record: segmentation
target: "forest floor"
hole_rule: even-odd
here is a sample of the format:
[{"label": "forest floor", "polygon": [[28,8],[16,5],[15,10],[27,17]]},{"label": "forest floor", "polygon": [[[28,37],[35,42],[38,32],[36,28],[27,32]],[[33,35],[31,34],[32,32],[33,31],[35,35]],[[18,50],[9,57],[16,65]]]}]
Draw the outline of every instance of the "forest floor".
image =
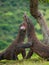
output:
[{"label": "forest floor", "polygon": [[22,59],[21,53],[18,57],[19,57],[19,60],[2,60],[0,61],[0,65],[49,65],[49,61],[44,60],[44,59],[39,57],[39,56],[35,54],[30,58],[32,59]]},{"label": "forest floor", "polygon": [[0,61],[0,65],[49,65],[49,62],[48,61],[37,59],[39,60],[35,59],[29,59],[27,60],[21,60],[17,61],[9,60],[4,60]]},{"label": "forest floor", "polygon": [[[43,37],[39,24],[37,24],[37,21],[30,15],[29,4],[29,0],[19,0],[21,1],[17,0],[0,0],[1,1],[0,6],[0,52],[8,46],[10,45],[10,42],[11,44],[14,38],[15,40],[16,34],[17,36],[19,26],[23,21],[23,15],[25,11],[29,17],[33,20],[33,23],[35,27],[37,36],[39,40],[43,40]],[[49,65],[49,61],[47,61],[41,58],[35,54],[30,58],[32,59],[29,59],[25,60],[27,59],[22,59],[22,57],[23,56],[19,55],[19,60],[18,61],[16,60],[12,61],[14,60],[2,60],[0,61],[0,65]],[[49,13],[48,15],[49,11],[49,4],[46,5],[42,6],[44,5],[39,5],[39,10],[43,13],[44,17],[46,20],[47,25],[49,26]],[[25,41],[26,41],[26,40],[25,39]]]}]

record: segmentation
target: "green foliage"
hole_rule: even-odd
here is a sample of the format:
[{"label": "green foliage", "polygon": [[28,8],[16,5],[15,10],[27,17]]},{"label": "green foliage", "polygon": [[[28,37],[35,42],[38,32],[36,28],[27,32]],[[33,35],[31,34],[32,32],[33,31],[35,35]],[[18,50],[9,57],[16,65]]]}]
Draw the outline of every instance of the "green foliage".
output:
[{"label": "green foliage", "polygon": [[[23,15],[25,11],[27,12],[28,16],[32,19],[33,23],[35,26],[36,31],[37,35],[37,36],[41,41],[43,39],[41,30],[38,24],[37,25],[37,21],[30,15],[29,6],[29,0],[0,0],[0,42],[1,40],[0,46],[0,50],[3,49],[8,45],[11,43],[12,43],[13,39],[15,39],[18,33],[19,26],[23,21]],[[49,15],[48,12],[49,14],[49,9],[48,4],[43,6],[44,5],[39,4],[39,8],[42,13],[43,13],[45,18],[46,18],[48,26],[49,24],[49,17],[48,19]],[[6,44],[7,42],[7,45]]]},{"label": "green foliage", "polygon": [[45,4],[49,4],[49,0],[39,0],[39,2]]},{"label": "green foliage", "polygon": [[[43,38],[41,30],[39,25],[38,25],[36,20],[30,15],[29,6],[29,0],[0,0],[0,52],[1,50],[5,51],[3,49],[7,47],[9,45],[11,44],[9,43],[13,43],[12,42],[16,37],[18,33],[19,26],[23,21],[23,15],[25,11],[26,11],[26,12],[28,15],[32,20],[35,27],[36,33],[37,36],[39,40],[43,40]],[[35,54],[30,58],[32,59],[25,60],[27,59],[23,60],[20,59],[22,59],[22,55],[20,55],[22,54],[18,55],[19,59],[19,61],[15,61],[11,60],[12,61],[6,60],[4,60],[0,61],[0,65],[49,65],[49,62],[45,60],[44,60],[37,55]],[[46,23],[47,23],[49,27],[49,17],[48,19],[49,15],[49,3],[44,3],[44,0],[40,0],[41,2],[39,4],[39,8],[41,12],[42,12],[44,16],[47,21]],[[26,43],[27,39],[27,37],[25,40]],[[49,0],[45,0],[45,1],[49,1]]]},{"label": "green foliage", "polygon": [[7,42],[4,41],[0,41],[0,50],[5,49],[3,48],[7,47]]},{"label": "green foliage", "polygon": [[[19,61],[13,60],[15,61],[11,60],[10,61],[8,60],[4,60],[0,61],[0,65],[49,65],[49,61],[43,60],[43,59],[38,57],[38,59],[35,54],[36,60],[35,58],[31,59],[27,59],[26,61],[26,59],[22,60],[17,60]],[[33,55],[33,57],[34,57],[34,56]]]}]

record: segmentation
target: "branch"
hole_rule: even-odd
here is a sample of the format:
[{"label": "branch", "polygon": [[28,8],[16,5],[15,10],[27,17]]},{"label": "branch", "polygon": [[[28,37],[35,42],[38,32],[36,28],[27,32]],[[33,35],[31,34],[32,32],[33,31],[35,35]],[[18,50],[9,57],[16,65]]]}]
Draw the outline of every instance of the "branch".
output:
[{"label": "branch", "polygon": [[33,17],[35,17],[41,28],[43,35],[44,39],[44,43],[48,42],[46,43],[49,44],[49,30],[47,24],[45,23],[46,21],[44,18],[44,17],[40,11],[38,11],[38,0],[30,0],[30,12]]}]

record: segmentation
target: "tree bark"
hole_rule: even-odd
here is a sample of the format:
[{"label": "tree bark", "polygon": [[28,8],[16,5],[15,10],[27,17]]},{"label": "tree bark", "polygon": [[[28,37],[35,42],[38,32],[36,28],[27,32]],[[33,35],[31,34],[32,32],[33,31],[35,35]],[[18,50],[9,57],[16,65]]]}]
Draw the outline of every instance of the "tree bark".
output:
[{"label": "tree bark", "polygon": [[[43,35],[44,38],[43,41],[46,45],[47,44],[49,44],[49,29],[46,23],[46,19],[45,21],[44,17],[40,11],[38,11],[38,0],[30,0],[30,12],[33,17],[35,17],[41,28]],[[46,42],[47,42],[48,43],[46,43]]]},{"label": "tree bark", "polygon": [[27,17],[29,16],[25,16],[25,19],[27,20],[25,20],[27,24],[27,35],[30,41],[29,43],[18,45],[15,47],[20,48],[30,48],[30,50],[26,57],[26,59],[30,58],[32,56],[33,52],[34,52],[40,56],[41,57],[45,59],[49,60],[49,46],[44,44],[39,40],[38,39],[36,35],[34,25],[33,26],[32,21]]},{"label": "tree bark", "polygon": [[1,53],[0,54],[0,60],[5,60],[3,59],[10,60],[18,60],[18,57],[17,57],[19,53],[21,53],[24,59],[26,55],[26,53],[25,49],[21,48],[23,49],[16,48],[17,45],[19,44],[19,45],[23,44],[25,38],[26,32],[26,25],[25,21],[20,25],[19,29],[18,34],[16,38],[12,43],[6,50]]}]

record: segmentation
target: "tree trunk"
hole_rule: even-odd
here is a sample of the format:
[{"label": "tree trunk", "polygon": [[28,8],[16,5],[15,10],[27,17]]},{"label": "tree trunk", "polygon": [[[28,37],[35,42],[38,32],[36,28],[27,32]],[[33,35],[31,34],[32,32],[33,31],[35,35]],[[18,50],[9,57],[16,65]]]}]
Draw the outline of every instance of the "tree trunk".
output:
[{"label": "tree trunk", "polygon": [[46,25],[44,17],[40,11],[38,11],[38,0],[30,0],[30,11],[31,15],[37,19],[37,21],[39,24],[41,28],[43,34],[44,40],[42,41],[46,44],[49,44],[49,30],[47,24]]},{"label": "tree trunk", "polygon": [[25,21],[20,25],[19,29],[18,34],[16,38],[12,43],[6,50],[1,53],[0,54],[0,60],[5,60],[3,59],[12,60],[18,60],[18,57],[17,57],[19,53],[21,53],[24,59],[26,55],[26,53],[25,49],[21,48],[23,49],[16,48],[17,45],[19,44],[19,45],[23,44],[25,38],[26,32],[26,22]]},{"label": "tree trunk", "polygon": [[31,40],[30,42],[29,40],[29,43],[18,45],[15,47],[20,48],[30,48],[30,50],[26,57],[26,59],[30,58],[32,56],[33,52],[34,52],[40,56],[41,57],[45,59],[49,60],[49,46],[44,44],[39,40],[38,39],[36,36],[35,31],[34,24],[33,26],[32,21],[27,17],[29,16],[25,16],[25,19],[27,20],[25,20],[27,24],[27,35],[30,41]]},{"label": "tree trunk", "polygon": [[43,41],[45,44],[49,44],[49,29],[47,25],[43,15],[41,13],[40,17],[37,18],[37,22],[38,21],[42,31],[44,39]]}]

